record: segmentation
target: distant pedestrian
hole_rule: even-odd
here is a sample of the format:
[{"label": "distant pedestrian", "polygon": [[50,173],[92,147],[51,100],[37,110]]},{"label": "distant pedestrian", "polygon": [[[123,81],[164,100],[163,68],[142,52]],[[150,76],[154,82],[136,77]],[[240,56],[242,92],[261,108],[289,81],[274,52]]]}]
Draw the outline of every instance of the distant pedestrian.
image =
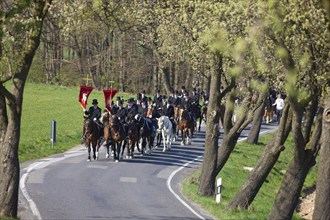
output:
[{"label": "distant pedestrian", "polygon": [[277,107],[276,108],[277,121],[279,124],[282,114],[282,113],[284,106],[284,101],[281,94],[278,94],[277,99],[276,99],[274,104],[272,105]]}]

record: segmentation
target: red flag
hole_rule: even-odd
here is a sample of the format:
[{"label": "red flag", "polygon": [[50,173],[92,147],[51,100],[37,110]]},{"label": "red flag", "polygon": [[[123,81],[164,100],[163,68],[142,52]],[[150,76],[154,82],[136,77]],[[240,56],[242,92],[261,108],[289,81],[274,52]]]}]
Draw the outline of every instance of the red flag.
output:
[{"label": "red flag", "polygon": [[93,87],[84,86],[80,86],[80,91],[78,100],[84,109],[86,109],[87,101],[88,98],[93,89]]},{"label": "red flag", "polygon": [[105,106],[109,111],[111,110],[110,105],[111,107],[111,102],[113,98],[117,92],[118,90],[113,89],[107,90],[105,89],[103,90],[104,94],[104,98]]}]

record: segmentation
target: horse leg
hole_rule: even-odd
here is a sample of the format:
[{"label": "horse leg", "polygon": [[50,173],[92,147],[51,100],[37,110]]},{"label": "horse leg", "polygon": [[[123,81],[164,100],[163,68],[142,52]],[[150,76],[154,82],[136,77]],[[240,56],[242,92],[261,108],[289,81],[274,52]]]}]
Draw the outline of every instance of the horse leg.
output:
[{"label": "horse leg", "polygon": [[99,158],[99,149],[101,146],[101,142],[102,141],[98,140],[96,146],[96,160],[100,159]]},{"label": "horse leg", "polygon": [[181,139],[181,144],[182,146],[185,145],[185,134],[182,128],[181,133],[181,137],[182,141]]},{"label": "horse leg", "polygon": [[88,153],[88,157],[87,161],[90,162],[91,161],[91,157],[90,152],[91,154],[91,148],[89,144],[87,147]]},{"label": "horse leg", "polygon": [[106,152],[107,150],[106,157],[107,158],[109,158],[110,155],[109,154],[110,143],[107,139],[105,142]]},{"label": "horse leg", "polygon": [[142,138],[142,145],[141,150],[141,154],[144,155],[146,144],[146,138]]},{"label": "horse leg", "polygon": [[162,138],[164,143],[163,142],[164,147],[163,148],[163,152],[167,151],[166,150],[166,146],[167,142],[166,144],[165,130],[163,129],[161,130],[162,134]]},{"label": "horse leg", "polygon": [[187,129],[187,142],[189,146],[191,144],[191,140],[193,132],[193,129]]},{"label": "horse leg", "polygon": [[92,144],[93,152],[93,159],[96,160],[96,143],[94,140]]}]

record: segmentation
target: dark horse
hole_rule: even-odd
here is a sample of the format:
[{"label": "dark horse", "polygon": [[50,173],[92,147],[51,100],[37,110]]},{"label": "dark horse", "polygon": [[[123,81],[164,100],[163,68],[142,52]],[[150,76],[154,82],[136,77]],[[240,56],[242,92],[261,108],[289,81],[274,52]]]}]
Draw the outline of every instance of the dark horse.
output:
[{"label": "dark horse", "polygon": [[[182,138],[181,145],[185,145],[186,143],[189,144],[191,143],[191,138],[193,134],[194,130],[194,123],[193,119],[189,114],[187,110],[183,107],[179,107],[176,109],[177,113],[176,112],[177,120],[177,131],[181,130],[181,136]],[[187,140],[184,139],[186,138]]]},{"label": "dark horse", "polygon": [[98,152],[101,145],[100,137],[101,135],[100,129],[99,129],[97,124],[92,119],[86,118],[85,117],[84,124],[84,135],[86,139],[85,140],[85,145],[88,149],[88,160],[86,161],[91,161],[91,154],[90,156],[91,150],[91,146],[93,149],[93,158],[94,160],[98,159]]},{"label": "dark horse", "polygon": [[132,159],[134,153],[134,149],[137,144],[139,140],[139,130],[138,126],[134,121],[130,121],[128,124],[128,140],[127,153],[127,157],[128,159]]},{"label": "dark horse", "polygon": [[[117,116],[115,115],[111,115],[113,116],[109,117],[109,121],[111,140],[112,150],[114,154],[114,158],[115,162],[118,162],[119,160],[120,152],[122,157],[125,148],[126,142],[125,137],[126,139],[126,134],[124,126],[119,120]],[[122,147],[122,151],[121,153],[121,149]]]},{"label": "dark horse", "polygon": [[151,120],[143,117],[139,114],[138,113],[135,117],[135,119],[137,122],[140,129],[140,135],[142,143],[141,151],[139,148],[139,152],[140,150],[142,155],[143,154],[146,152],[146,146],[148,142],[148,148],[149,146],[148,153],[150,154],[152,149],[155,133],[154,135],[155,130],[154,126]]}]

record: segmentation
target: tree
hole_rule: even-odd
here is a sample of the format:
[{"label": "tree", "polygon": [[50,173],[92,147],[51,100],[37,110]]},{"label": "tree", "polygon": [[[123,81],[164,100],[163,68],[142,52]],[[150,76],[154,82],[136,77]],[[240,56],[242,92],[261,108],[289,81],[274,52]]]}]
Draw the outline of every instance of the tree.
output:
[{"label": "tree", "polygon": [[330,140],[329,136],[330,128],[330,97],[328,92],[327,98],[325,98],[324,103],[325,107],[323,115],[322,130],[322,136],[320,150],[320,154],[318,172],[315,203],[313,217],[313,219],[327,219],[330,215],[330,211],[328,207],[330,206],[330,199],[329,201],[330,189],[329,183],[330,177],[330,162],[329,158],[330,152]]},{"label": "tree", "polygon": [[19,176],[20,171],[18,157],[18,150],[20,135],[21,117],[24,87],[26,80],[35,52],[39,45],[43,21],[51,1],[41,0],[33,1],[2,1],[0,14],[1,18],[0,26],[1,30],[0,39],[0,62],[2,67],[0,71],[0,142],[1,149],[0,160],[0,217],[8,216],[11,217],[17,217],[18,196]]}]

